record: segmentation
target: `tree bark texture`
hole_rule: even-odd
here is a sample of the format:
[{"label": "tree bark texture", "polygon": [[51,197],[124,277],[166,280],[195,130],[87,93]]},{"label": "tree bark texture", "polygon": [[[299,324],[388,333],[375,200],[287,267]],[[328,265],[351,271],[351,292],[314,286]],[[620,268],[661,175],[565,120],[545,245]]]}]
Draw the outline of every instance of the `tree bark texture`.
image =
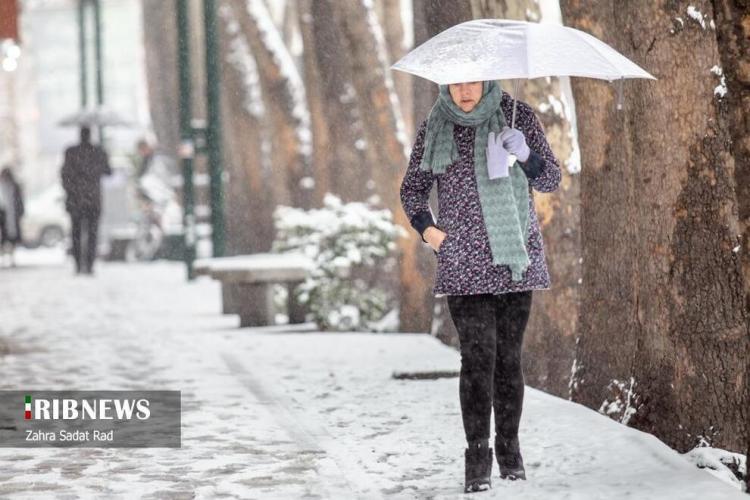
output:
[{"label": "tree bark texture", "polygon": [[363,121],[353,84],[346,43],[337,23],[332,21],[334,4],[329,0],[302,0],[305,10],[309,15],[303,33],[305,51],[316,64],[314,70],[320,78],[314,89],[316,97],[310,96],[311,106],[316,102],[319,116],[313,118],[314,131],[319,133],[318,141],[325,137],[326,144],[321,144],[327,165],[328,177],[328,190],[347,202],[364,200],[374,192],[374,186],[370,183],[372,164],[367,154],[367,144]]},{"label": "tree bark texture", "polygon": [[[272,149],[272,162],[274,197],[276,203],[304,208],[310,208],[312,201],[312,189],[306,186],[305,180],[310,177],[310,151],[304,150],[312,144],[305,144],[305,135],[310,133],[309,126],[303,117],[309,113],[301,78],[294,64],[288,64],[293,60],[281,41],[282,37],[272,20],[262,0],[228,0],[236,15],[242,31],[246,36],[253,55],[258,65],[261,85],[268,110],[268,121],[271,125]],[[303,95],[299,95],[300,89]]]},{"label": "tree bark texture", "polygon": [[[713,0],[712,4],[714,9],[716,34],[727,91],[726,99],[727,103],[725,119],[732,139],[730,150],[734,161],[734,174],[737,193],[739,221],[739,231],[741,242],[739,250],[742,256],[746,311],[750,311],[750,0]],[[749,428],[746,442],[748,462],[750,464],[750,430]],[[746,474],[747,491],[750,491],[750,474]],[[746,384],[750,392],[750,379]],[[747,328],[750,337],[750,323]],[[750,365],[750,356],[746,359]],[[750,368],[748,368],[748,377],[750,377]]]},{"label": "tree bark texture", "polygon": [[313,28],[312,0],[300,0],[296,3],[299,10],[299,28],[303,45],[303,79],[305,86],[307,99],[310,112],[313,150],[311,159],[315,186],[313,192],[313,207],[322,207],[322,200],[327,192],[332,192],[331,185],[333,170],[329,159],[331,155],[330,149],[332,145],[331,134],[323,95],[322,74],[318,58],[314,50],[315,36]]},{"label": "tree bark texture", "polygon": [[179,130],[178,101],[179,95],[176,90],[178,86],[177,77],[177,35],[175,5],[174,1],[152,0],[143,0],[143,31],[145,51],[146,75],[149,98],[149,107],[155,135],[161,149],[175,158],[180,137]]},{"label": "tree bark texture", "polygon": [[[401,207],[399,194],[402,172],[407,163],[406,148],[406,135],[401,117],[400,107],[387,64],[387,50],[383,33],[376,16],[372,2],[366,0],[359,2],[338,2],[334,11],[334,19],[340,29],[347,46],[347,60],[350,65],[353,85],[358,97],[368,149],[373,156],[372,182],[381,205],[392,212],[396,223],[407,229],[411,226]],[[413,284],[419,279],[409,248],[414,240],[414,234],[410,232],[408,237],[398,239],[400,295],[400,330],[411,331],[412,319],[419,305],[419,296]]]},{"label": "tree bark texture", "polygon": [[[407,50],[404,44],[404,27],[401,12],[401,2],[410,0],[379,0],[379,18],[383,27],[388,53],[388,61],[390,66],[406,54]],[[404,126],[410,141],[414,138],[415,129],[413,111],[413,76],[404,72],[394,71],[392,74],[395,88],[399,98]]]},{"label": "tree bark texture", "polygon": [[245,35],[240,30],[233,7],[225,2],[219,8],[219,25],[221,38],[222,70],[223,81],[222,104],[223,137],[225,154],[225,168],[229,180],[226,184],[227,256],[269,251],[274,237],[272,187],[272,175],[264,158],[263,143],[268,140],[266,129],[263,124],[265,109],[257,80],[257,65],[252,57]]},{"label": "tree bark texture", "polygon": [[[645,3],[564,1],[560,2],[565,23],[598,37],[657,77],[659,80],[629,80],[624,83],[623,110],[615,111],[615,87],[593,79],[573,78],[583,167],[581,181],[581,231],[583,270],[577,351],[572,386],[572,399],[654,435],[682,452],[694,447],[702,437],[716,447],[744,451],[748,434],[748,361],[750,355],[744,287],[739,253],[731,250],[738,244],[738,209],[728,127],[722,125],[725,103],[713,93],[717,83],[709,71],[719,58],[715,33],[687,14],[687,3],[668,1]],[[704,15],[712,9],[701,4]]]}]

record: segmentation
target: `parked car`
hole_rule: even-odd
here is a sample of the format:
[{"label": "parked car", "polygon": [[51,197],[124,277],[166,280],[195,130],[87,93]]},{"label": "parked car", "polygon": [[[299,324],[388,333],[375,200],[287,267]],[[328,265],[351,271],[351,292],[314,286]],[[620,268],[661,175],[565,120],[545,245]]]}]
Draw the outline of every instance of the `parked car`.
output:
[{"label": "parked car", "polygon": [[[113,175],[102,177],[102,211],[99,223],[98,242],[98,254],[113,260],[149,260],[159,257],[167,237],[176,231],[181,234],[182,211],[178,202],[174,188],[168,183],[167,170],[154,168],[152,172],[137,179],[133,178],[131,161],[121,156],[114,156],[109,159]],[[26,201],[22,227],[25,245],[31,248],[42,246],[54,246],[64,242],[70,243],[70,218],[65,209],[65,194],[60,183],[56,183]]]},{"label": "parked car", "polygon": [[70,231],[70,220],[65,208],[65,194],[60,184],[54,184],[40,193],[25,200],[25,213],[21,221],[24,245],[31,248],[35,248],[40,246],[49,247],[56,246],[66,239]]}]

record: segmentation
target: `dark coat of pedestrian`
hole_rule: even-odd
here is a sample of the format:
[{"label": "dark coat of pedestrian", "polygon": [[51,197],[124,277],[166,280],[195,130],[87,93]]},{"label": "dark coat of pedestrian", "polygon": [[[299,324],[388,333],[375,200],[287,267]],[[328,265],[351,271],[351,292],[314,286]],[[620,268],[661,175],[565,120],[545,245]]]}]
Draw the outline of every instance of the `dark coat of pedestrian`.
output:
[{"label": "dark coat of pedestrian", "polygon": [[63,187],[66,194],[66,209],[70,214],[85,212],[98,214],[101,210],[101,176],[112,174],[106,152],[100,147],[91,143],[90,138],[90,129],[83,127],[81,131],[81,142],[66,149],[64,156],[64,161],[61,173]]},{"label": "dark coat of pedestrian", "polygon": [[[66,208],[71,218],[71,229],[72,247],[77,273],[91,274],[96,256],[98,236],[98,227],[102,204],[101,177],[112,173],[106,152],[100,147],[91,143],[89,127],[81,128],[80,143],[66,149],[64,161],[61,171],[62,184],[66,195]],[[86,238],[86,245],[82,244],[82,238]]]}]

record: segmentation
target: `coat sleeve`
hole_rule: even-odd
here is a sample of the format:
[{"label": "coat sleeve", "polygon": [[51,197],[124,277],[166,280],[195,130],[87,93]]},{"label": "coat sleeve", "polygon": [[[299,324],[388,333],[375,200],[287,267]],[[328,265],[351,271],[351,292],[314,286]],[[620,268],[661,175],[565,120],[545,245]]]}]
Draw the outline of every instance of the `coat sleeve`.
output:
[{"label": "coat sleeve", "polygon": [[530,105],[525,105],[528,109],[529,122],[525,124],[523,131],[528,145],[531,151],[530,155],[526,162],[518,162],[526,174],[530,187],[539,192],[551,192],[557,189],[561,180],[561,172],[559,164],[546,139],[543,127]]},{"label": "coat sleeve", "polygon": [[403,208],[412,226],[418,233],[423,241],[426,242],[422,234],[427,227],[435,225],[428,201],[434,181],[434,174],[430,171],[426,171],[419,168],[424,152],[424,143],[426,132],[426,119],[420,126],[417,132],[415,142],[412,149],[409,163],[400,188],[400,197]]}]

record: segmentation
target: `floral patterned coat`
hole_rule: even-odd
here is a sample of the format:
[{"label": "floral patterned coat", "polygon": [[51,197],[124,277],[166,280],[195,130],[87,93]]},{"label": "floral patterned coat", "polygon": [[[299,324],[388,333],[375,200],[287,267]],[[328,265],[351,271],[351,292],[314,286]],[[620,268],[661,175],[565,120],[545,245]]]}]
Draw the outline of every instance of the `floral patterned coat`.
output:
[{"label": "floral patterned coat", "polygon": [[[524,134],[531,153],[526,163],[519,162],[528,179],[530,228],[526,247],[531,262],[520,282],[512,282],[509,266],[493,264],[488,235],[484,223],[474,170],[473,151],[475,128],[455,125],[454,138],[458,147],[459,157],[441,176],[419,169],[424,150],[426,119],[419,127],[407,169],[400,188],[401,202],[413,228],[421,235],[428,226],[434,225],[447,233],[436,254],[437,264],[433,294],[437,297],[448,295],[463,295],[487,293],[497,294],[538,289],[549,290],[551,284],[545,257],[544,247],[533,198],[533,191],[551,192],[557,189],[561,180],[560,166],[545,137],[542,125],[528,104],[519,100],[516,104],[516,127]],[[438,193],[438,218],[434,220],[428,204],[429,194],[436,180]],[[511,124],[513,101],[509,94],[503,90],[501,105],[507,123]]]}]

